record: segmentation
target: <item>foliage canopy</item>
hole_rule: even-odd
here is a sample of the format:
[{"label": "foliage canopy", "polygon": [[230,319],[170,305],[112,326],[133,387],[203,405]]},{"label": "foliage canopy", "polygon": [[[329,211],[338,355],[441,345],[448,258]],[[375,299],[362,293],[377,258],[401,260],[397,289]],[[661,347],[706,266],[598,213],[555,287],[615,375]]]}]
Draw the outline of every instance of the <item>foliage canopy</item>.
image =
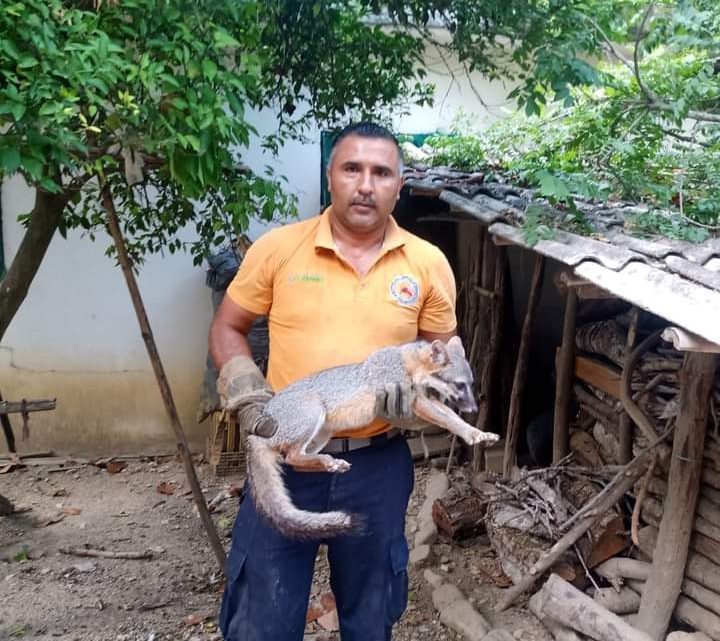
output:
[{"label": "foliage canopy", "polygon": [[[459,122],[451,138],[436,137],[428,141],[434,148],[434,162],[467,169],[494,168],[510,173],[517,179],[539,187],[540,193],[573,209],[572,194],[594,198],[617,198],[646,203],[657,209],[630,221],[638,231],[700,241],[720,223],[720,38],[720,4],[703,0],[682,2],[618,3],[635,10],[604,28],[593,18],[586,16],[599,36],[605,54],[588,82],[574,85],[569,91],[545,92],[542,97],[554,99],[543,107],[527,102],[529,116],[517,113],[491,127],[488,131],[472,133],[472,126]],[[572,224],[583,221],[571,217]]]}]

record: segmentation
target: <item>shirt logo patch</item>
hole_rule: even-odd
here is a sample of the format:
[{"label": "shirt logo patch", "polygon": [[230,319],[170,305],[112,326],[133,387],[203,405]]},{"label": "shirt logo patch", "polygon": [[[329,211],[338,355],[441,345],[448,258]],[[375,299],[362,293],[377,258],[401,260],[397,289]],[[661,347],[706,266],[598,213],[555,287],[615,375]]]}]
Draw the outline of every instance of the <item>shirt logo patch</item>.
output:
[{"label": "shirt logo patch", "polygon": [[301,283],[320,283],[324,281],[324,278],[322,274],[302,273],[304,274],[290,274],[288,277],[288,281],[290,284]]},{"label": "shirt logo patch", "polygon": [[419,286],[417,281],[410,275],[400,275],[393,278],[390,285],[389,292],[393,299],[402,305],[411,305],[417,302],[419,291]]}]

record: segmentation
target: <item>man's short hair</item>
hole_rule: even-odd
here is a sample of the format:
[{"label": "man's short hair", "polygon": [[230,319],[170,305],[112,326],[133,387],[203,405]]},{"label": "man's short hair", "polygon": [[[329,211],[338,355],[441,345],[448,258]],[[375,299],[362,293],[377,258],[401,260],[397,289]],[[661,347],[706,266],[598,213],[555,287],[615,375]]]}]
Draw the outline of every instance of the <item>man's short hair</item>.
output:
[{"label": "man's short hair", "polygon": [[402,150],[398,141],[394,134],[384,126],[368,121],[362,121],[360,122],[351,124],[342,129],[335,138],[332,144],[328,165],[332,163],[333,154],[338,144],[345,138],[352,136],[356,136],[364,138],[381,139],[392,141],[397,149],[399,158],[399,170],[402,175],[404,166]]}]

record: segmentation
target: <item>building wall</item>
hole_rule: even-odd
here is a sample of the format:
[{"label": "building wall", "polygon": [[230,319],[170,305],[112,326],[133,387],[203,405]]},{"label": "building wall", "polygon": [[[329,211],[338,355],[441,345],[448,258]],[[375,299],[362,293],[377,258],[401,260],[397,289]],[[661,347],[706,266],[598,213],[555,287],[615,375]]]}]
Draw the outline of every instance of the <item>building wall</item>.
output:
[{"label": "building wall", "polygon": [[[66,240],[56,235],[24,303],[0,345],[0,390],[6,399],[37,398],[58,398],[56,411],[31,414],[31,439],[19,444],[23,451],[51,448],[58,452],[89,453],[128,453],[172,448],[174,443],[121,272],[103,253],[110,240],[99,237],[95,243],[73,231]],[[210,427],[196,424],[195,413],[206,354],[207,333],[211,317],[210,290],[204,286],[204,269],[193,266],[188,255],[149,258],[138,279],[154,332],[185,428],[195,446],[200,446]],[[433,70],[428,79],[438,87],[436,107],[417,109],[395,120],[397,132],[408,133],[447,129],[459,109],[476,118],[480,125],[502,115],[501,105],[508,88],[473,77],[474,92],[454,61],[450,63],[455,80],[439,57],[428,50],[428,61]],[[244,155],[244,161],[259,171],[267,162],[287,178],[291,190],[298,196],[300,216],[317,214],[320,204],[320,132],[310,131],[307,143],[288,143],[277,159],[265,156],[257,143]],[[6,263],[11,262],[24,232],[15,219],[32,208],[33,193],[19,177],[6,180],[2,187],[3,234]],[[261,133],[275,127],[272,113],[255,113],[254,123]],[[249,232],[252,239],[261,234],[265,226],[253,222]],[[480,92],[489,108],[482,107],[474,91]],[[12,417],[18,434],[19,418]]]}]

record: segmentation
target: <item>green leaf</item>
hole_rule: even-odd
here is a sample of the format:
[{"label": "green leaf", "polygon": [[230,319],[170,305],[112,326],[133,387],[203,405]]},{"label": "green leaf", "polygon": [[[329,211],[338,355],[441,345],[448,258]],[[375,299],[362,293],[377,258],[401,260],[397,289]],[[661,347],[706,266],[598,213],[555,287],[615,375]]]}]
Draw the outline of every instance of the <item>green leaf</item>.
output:
[{"label": "green leaf", "polygon": [[24,115],[26,111],[25,105],[21,103],[14,103],[11,107],[11,112],[15,120],[17,121],[21,120]]},{"label": "green leaf", "polygon": [[541,170],[535,173],[535,178],[539,181],[541,194],[545,196],[553,198],[559,201],[564,201],[570,196],[570,192],[565,182],[549,172],[545,170]]},{"label": "green leaf", "polygon": [[186,134],[185,137],[190,145],[195,151],[199,151],[201,147],[201,143],[199,138],[192,134]]},{"label": "green leaf", "polygon": [[215,62],[207,58],[202,60],[202,67],[203,75],[210,80],[212,80],[217,76],[218,68]]},{"label": "green leaf", "polygon": [[19,152],[14,148],[2,148],[0,151],[0,166],[6,175],[14,173],[21,165],[21,157]]},{"label": "green leaf", "polygon": [[39,64],[39,61],[35,58],[28,55],[23,55],[19,60],[17,64],[17,68],[24,69],[31,68]]},{"label": "green leaf", "polygon": [[240,47],[240,42],[232,36],[224,29],[218,29],[214,34],[215,45],[220,48],[229,47]]}]

